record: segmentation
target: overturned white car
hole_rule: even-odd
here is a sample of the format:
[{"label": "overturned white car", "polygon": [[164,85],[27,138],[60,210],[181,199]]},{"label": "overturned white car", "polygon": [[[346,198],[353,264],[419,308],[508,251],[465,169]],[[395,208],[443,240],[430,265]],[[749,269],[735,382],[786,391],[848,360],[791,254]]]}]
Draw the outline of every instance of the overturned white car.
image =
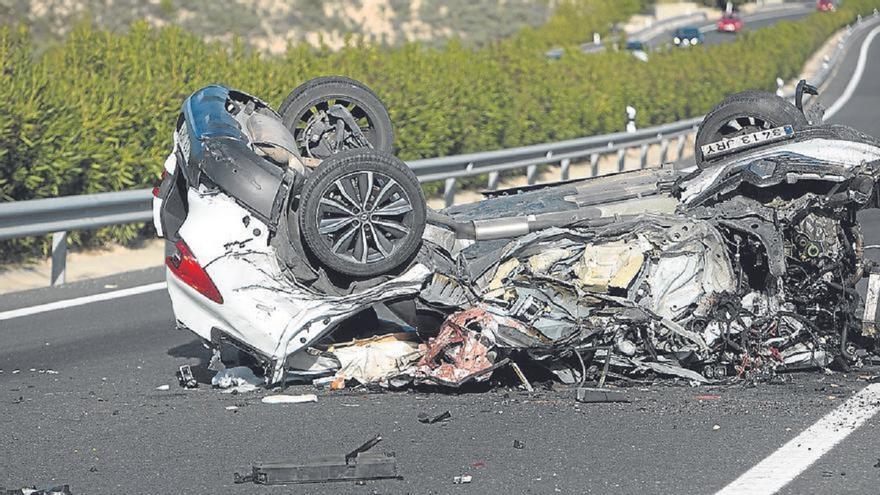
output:
[{"label": "overturned white car", "polygon": [[[162,182],[155,192],[155,221],[158,232],[177,247],[167,260],[168,286],[178,325],[195,332],[213,349],[229,343],[257,358],[270,384],[284,381],[287,375],[335,374],[338,378],[385,384],[432,383],[454,386],[486,378],[507,362],[536,365],[568,383],[607,375],[627,379],[648,374],[675,375],[694,382],[772,376],[777,370],[852,365],[874,350],[874,324],[879,286],[873,278],[866,306],[854,285],[869,274],[855,212],[878,205],[876,185],[880,171],[880,143],[847,127],[812,124],[798,107],[768,93],[748,92],[727,98],[707,116],[697,135],[697,169],[686,171],[666,167],[492,193],[483,201],[436,212],[428,209],[416,176],[391,153],[391,122],[379,99],[362,84],[343,78],[320,78],[294,90],[277,113],[255,97],[216,85],[200,90],[185,101]],[[376,335],[378,323],[371,312],[381,303],[409,330],[329,348],[331,342]],[[368,348],[379,365],[353,365],[345,350],[353,345]]]}]

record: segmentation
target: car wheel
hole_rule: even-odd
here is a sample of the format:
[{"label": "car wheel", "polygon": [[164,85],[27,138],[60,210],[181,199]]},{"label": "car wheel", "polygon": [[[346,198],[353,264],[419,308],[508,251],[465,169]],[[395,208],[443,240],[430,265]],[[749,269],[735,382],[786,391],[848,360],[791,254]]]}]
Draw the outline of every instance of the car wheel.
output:
[{"label": "car wheel", "polygon": [[410,261],[419,249],[426,219],[426,202],[418,179],[405,163],[392,155],[372,150],[348,150],[342,151],[323,161],[308,178],[302,191],[298,219],[305,246],[326,268],[340,274],[358,277],[370,277],[388,273]]},{"label": "car wheel", "polygon": [[800,110],[786,100],[776,95],[761,91],[745,91],[726,98],[706,115],[697,132],[694,151],[697,167],[704,168],[707,164],[700,149],[703,145],[742,135],[748,134],[789,124],[796,129],[808,126],[808,120]]},{"label": "car wheel", "polygon": [[300,154],[304,157],[323,159],[346,149],[370,148],[391,153],[393,144],[393,128],[387,109],[378,97],[364,84],[346,77],[333,76],[313,79],[294,89],[285,99],[279,108],[283,123],[293,134]]}]

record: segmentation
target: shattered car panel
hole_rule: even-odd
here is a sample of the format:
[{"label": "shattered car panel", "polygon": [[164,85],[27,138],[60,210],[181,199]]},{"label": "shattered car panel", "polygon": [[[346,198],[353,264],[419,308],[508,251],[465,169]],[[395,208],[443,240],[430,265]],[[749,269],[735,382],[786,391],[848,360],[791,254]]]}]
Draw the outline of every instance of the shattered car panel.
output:
[{"label": "shattered car panel", "polygon": [[[875,186],[880,175],[880,143],[845,127],[820,125],[798,130],[787,140],[729,154],[703,169],[682,171],[666,167],[488,194],[484,201],[429,213],[418,252],[404,266],[376,277],[354,278],[332,273],[303,251],[296,226],[288,224],[299,203],[299,186],[311,173],[265,104],[242,94],[211,86],[187,100],[183,113],[190,144],[178,137],[166,180],[186,188],[185,200],[170,201],[172,188],[163,183],[157,201],[157,221],[167,239],[183,239],[223,299],[214,302],[169,269],[168,286],[178,322],[216,347],[226,341],[259,357],[270,383],[283,382],[287,373],[393,386],[411,383],[453,386],[488,380],[493,371],[510,362],[527,360],[571,381],[596,376],[597,365],[607,365],[620,378],[651,374],[675,376],[695,384],[735,377],[760,379],[778,371],[830,366],[836,359],[851,364],[873,348],[879,277],[873,277],[866,308],[854,285],[869,273],[855,212],[878,206]],[[401,303],[410,309],[398,315],[412,334],[333,346],[333,334],[350,319],[382,303]],[[209,112],[198,104],[214,101]],[[222,115],[231,104],[237,114]],[[201,114],[202,124],[188,123]]]}]

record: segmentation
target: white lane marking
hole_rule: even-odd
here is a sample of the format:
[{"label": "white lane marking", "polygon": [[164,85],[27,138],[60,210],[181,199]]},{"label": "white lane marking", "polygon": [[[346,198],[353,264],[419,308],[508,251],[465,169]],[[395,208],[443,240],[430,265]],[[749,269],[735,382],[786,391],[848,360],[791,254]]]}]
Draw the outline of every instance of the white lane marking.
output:
[{"label": "white lane marking", "polygon": [[840,406],[828,414],[721,490],[716,495],[747,495],[773,494],[782,488],[864,423],[880,410],[880,384],[871,384],[852,396]]},{"label": "white lane marking", "polygon": [[874,39],[880,32],[880,25],[869,33],[861,47],[856,69],[847,86],[844,92],[832,106],[826,110],[824,117],[826,121],[834,115],[850,100],[860,83],[866,66],[868,54]]},{"label": "white lane marking", "polygon": [[166,288],[166,282],[159,282],[150,284],[77,298],[38,305],[2,312],[0,312],[0,321],[56,310],[79,306],[91,303],[110,300],[135,295],[161,290]]}]

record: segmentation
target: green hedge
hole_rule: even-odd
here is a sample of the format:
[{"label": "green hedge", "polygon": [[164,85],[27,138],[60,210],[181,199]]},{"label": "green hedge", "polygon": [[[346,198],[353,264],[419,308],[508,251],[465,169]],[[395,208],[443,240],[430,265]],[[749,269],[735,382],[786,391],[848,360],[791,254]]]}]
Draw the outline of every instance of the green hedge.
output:
[{"label": "green hedge", "polygon": [[[198,87],[217,82],[248,91],[277,105],[294,86],[317,75],[341,74],[360,79],[372,86],[388,105],[396,130],[396,145],[402,158],[412,159],[510,147],[623,130],[626,104],[637,108],[640,128],[702,114],[727,94],[749,88],[773,89],[776,77],[792,78],[827,37],[860,14],[880,6],[880,0],[848,0],[836,14],[822,13],[742,35],[738,41],[713,47],[655,53],[646,64],[623,52],[583,55],[575,45],[641,8],[641,0],[571,0],[542,28],[522,31],[511,38],[474,51],[454,41],[440,49],[411,44],[392,49],[354,45],[336,53],[295,45],[281,58],[262,58],[235,42],[232,46],[206,43],[175,28],[155,30],[138,23],[126,34],[116,34],[82,25],[62,44],[35,57],[26,31],[0,27],[0,176],[0,200],[8,201],[145,187],[153,183],[171,146],[171,130],[182,100]],[[74,243],[129,242],[143,231],[136,225],[72,235]],[[0,260],[45,251],[45,239],[26,239],[0,243]],[[569,45],[561,61],[547,60],[542,54],[548,45]]]}]

